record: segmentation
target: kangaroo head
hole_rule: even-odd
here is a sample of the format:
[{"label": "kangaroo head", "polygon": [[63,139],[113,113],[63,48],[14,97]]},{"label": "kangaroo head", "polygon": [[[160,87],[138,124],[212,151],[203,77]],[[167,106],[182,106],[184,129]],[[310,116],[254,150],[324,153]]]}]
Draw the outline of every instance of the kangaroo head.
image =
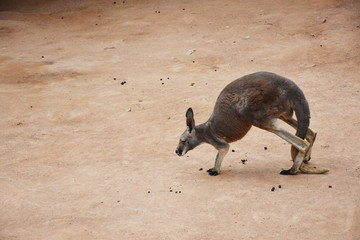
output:
[{"label": "kangaroo head", "polygon": [[180,140],[175,152],[176,152],[177,155],[182,156],[186,154],[189,150],[191,150],[197,146],[202,142],[197,138],[195,128],[195,123],[193,111],[190,107],[186,113],[186,123],[187,127],[183,134],[180,136]]}]

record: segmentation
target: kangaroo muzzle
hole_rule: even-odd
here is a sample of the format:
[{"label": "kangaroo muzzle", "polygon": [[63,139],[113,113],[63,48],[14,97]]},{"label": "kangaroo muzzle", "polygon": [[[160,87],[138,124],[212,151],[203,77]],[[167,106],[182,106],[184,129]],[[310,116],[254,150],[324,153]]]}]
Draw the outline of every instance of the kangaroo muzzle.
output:
[{"label": "kangaroo muzzle", "polygon": [[178,156],[182,156],[186,154],[187,152],[187,150],[185,146],[182,145],[184,144],[179,144],[179,145],[175,151],[175,152]]}]

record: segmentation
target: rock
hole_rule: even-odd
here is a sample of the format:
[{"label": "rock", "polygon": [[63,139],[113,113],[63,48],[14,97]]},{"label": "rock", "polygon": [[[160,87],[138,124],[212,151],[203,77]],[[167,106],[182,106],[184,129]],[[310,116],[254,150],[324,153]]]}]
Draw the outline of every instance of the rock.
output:
[{"label": "rock", "polygon": [[190,55],[194,53],[196,50],[197,49],[191,49],[187,51],[186,54],[186,55]]}]

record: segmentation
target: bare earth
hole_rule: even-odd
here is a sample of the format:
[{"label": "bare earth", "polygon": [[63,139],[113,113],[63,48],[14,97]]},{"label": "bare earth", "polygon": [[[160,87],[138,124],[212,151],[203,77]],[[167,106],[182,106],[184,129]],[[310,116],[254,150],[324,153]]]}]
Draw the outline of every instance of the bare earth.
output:
[{"label": "bare earth", "polygon": [[[303,1],[293,0],[255,1],[251,0],[147,1],[134,0],[116,1],[33,1],[7,0],[0,4],[0,239],[44,239],[48,240],[77,239],[325,239],[360,239],[360,68],[360,0],[325,0]],[[219,176],[211,177],[205,171],[213,166],[216,150],[209,145],[202,145],[180,159],[174,152],[180,135],[185,128],[185,112],[188,107],[193,107],[197,124],[206,121],[222,88],[234,79],[255,71],[270,71],[292,79],[302,88],[309,102],[312,115],[311,127],[318,132],[310,164],[331,169],[329,173],[322,175],[299,174],[295,176],[282,176],[279,171],[290,168],[290,145],[273,134],[253,128],[243,140],[232,144]]]}]

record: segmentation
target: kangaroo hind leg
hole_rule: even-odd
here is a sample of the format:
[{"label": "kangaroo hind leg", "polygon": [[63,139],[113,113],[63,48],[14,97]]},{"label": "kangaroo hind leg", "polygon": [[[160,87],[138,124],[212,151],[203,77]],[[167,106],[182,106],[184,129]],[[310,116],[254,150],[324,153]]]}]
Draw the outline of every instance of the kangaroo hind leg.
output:
[{"label": "kangaroo hind leg", "polygon": [[297,153],[294,159],[294,162],[292,167],[288,170],[283,170],[280,174],[287,175],[293,175],[300,171],[299,170],[299,169],[302,164],[306,154],[308,151],[310,144],[306,141],[298,137],[281,127],[277,120],[275,119],[276,120],[272,120],[271,124],[269,127],[265,128],[264,129],[274,133],[292,145],[297,151]]},{"label": "kangaroo hind leg", "polygon": [[[310,128],[308,128],[305,139],[310,143],[309,149],[305,155],[303,162],[308,162],[311,158],[311,154],[312,148],[316,138],[317,132],[313,130]],[[293,118],[287,119],[283,117],[280,117],[281,120],[288,124],[295,129],[297,129],[298,124],[297,120]],[[293,162],[298,152],[296,148],[292,147],[291,150],[291,154]]]}]

